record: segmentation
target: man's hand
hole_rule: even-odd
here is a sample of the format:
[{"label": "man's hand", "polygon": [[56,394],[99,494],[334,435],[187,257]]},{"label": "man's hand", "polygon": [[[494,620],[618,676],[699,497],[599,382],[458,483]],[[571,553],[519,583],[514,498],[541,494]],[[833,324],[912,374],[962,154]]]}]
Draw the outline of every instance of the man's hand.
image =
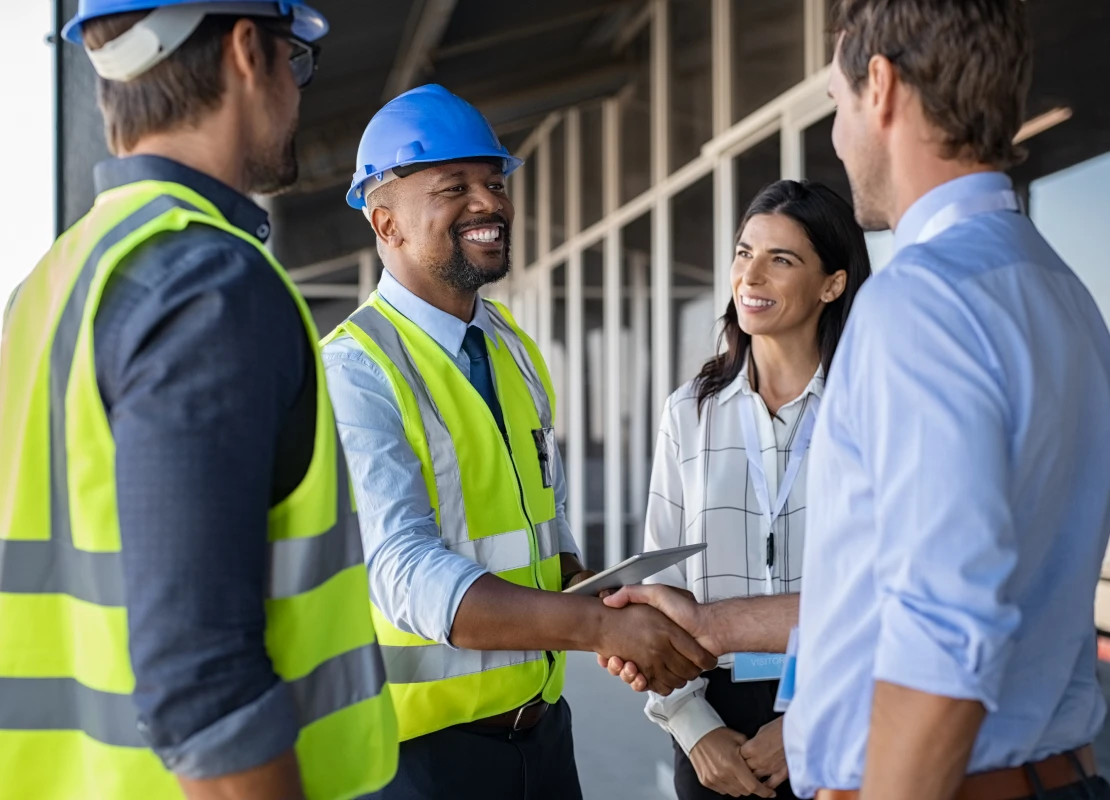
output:
[{"label": "man's hand", "polygon": [[633,662],[636,667],[636,678],[653,691],[665,696],[716,665],[716,656],[706,650],[689,634],[657,610],[643,604],[625,604],[608,619],[599,651],[599,659],[608,662],[609,654],[618,654],[617,660]]},{"label": "man's hand", "polygon": [[564,590],[574,586],[592,577],[597,574],[596,571],[584,569],[575,573],[574,573],[567,578],[565,578],[563,588]]},{"label": "man's hand", "polygon": [[720,727],[703,736],[691,750],[690,759],[701,783],[710,790],[732,797],[755,796],[773,799],[776,795],[773,789],[759,781],[747,765],[742,755],[742,748],[749,743],[744,735],[725,727]]},{"label": "man's hand", "polygon": [[741,753],[749,768],[755,776],[765,779],[765,784],[772,789],[777,787],[785,781],[788,776],[788,771],[783,740],[783,718],[781,716],[761,727],[756,736],[741,747]]},{"label": "man's hand", "polygon": [[[715,655],[720,655],[722,651],[714,649],[717,643],[710,637],[703,638],[707,623],[701,618],[706,607],[698,604],[693,594],[687,590],[661,585],[639,585],[624,587],[604,600],[608,606],[622,609],[633,602],[650,605],[665,614],[698,640],[699,644]],[[614,676],[618,676],[639,693],[650,689],[649,683],[641,673],[634,659],[613,656],[606,658],[599,654],[598,659],[599,666],[607,669]]]}]

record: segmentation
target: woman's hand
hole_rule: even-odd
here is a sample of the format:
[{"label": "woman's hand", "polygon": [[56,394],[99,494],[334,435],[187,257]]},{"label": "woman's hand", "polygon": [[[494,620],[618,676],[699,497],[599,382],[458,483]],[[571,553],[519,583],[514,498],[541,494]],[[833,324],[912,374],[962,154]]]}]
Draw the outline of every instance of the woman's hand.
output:
[{"label": "woman's hand", "polygon": [[784,782],[788,776],[788,772],[783,740],[783,718],[781,716],[761,727],[755,737],[745,743],[741,748],[741,753],[749,768],[755,776],[766,779],[764,784],[773,789]]},{"label": "woman's hand", "polygon": [[732,797],[756,796],[766,798],[775,798],[776,794],[773,789],[761,782],[749,768],[742,755],[742,747],[749,743],[744,735],[725,727],[720,727],[703,736],[691,750],[690,759],[702,784],[710,790]]}]

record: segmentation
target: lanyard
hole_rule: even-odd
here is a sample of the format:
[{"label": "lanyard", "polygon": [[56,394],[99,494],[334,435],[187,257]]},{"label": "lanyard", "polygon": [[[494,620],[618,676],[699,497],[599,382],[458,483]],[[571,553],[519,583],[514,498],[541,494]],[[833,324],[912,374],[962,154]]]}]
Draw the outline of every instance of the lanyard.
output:
[{"label": "lanyard", "polygon": [[954,202],[943,208],[928,220],[916,238],[915,243],[921,243],[936,237],[949,228],[973,216],[1000,211],[1020,212],[1021,208],[1016,192],[1010,190],[1003,190],[986,194],[976,195]]},{"label": "lanyard", "polygon": [[772,527],[784,507],[801,467],[802,462],[811,440],[820,403],[816,395],[809,398],[800,427],[796,435],[785,473],[772,508],[767,479],[762,462],[762,449],[758,434],[754,410],[755,400],[750,394],[741,393],[741,419],[751,480],[762,515],[767,524],[766,561],[766,575],[765,594],[774,594],[772,575],[774,563],[774,540]]}]

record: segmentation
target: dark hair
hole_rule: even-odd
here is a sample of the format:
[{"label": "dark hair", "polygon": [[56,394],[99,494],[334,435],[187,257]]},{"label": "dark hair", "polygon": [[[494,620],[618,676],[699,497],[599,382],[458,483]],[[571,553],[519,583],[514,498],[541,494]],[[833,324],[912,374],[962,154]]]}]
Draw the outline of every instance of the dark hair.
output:
[{"label": "dark hair", "polygon": [[1025,150],[1012,142],[1024,122],[1025,106],[1032,78],[1032,44],[1024,0],[841,0],[833,18],[832,33],[842,36],[839,46],[839,64],[856,94],[867,79],[869,62],[874,55],[886,56],[894,66],[900,78],[919,93],[926,118],[943,133],[945,158],[969,157],[1002,170],[1025,160]]},{"label": "dark hair", "polygon": [[[841,196],[823,184],[805,181],[781,180],[764,188],[752,201],[737,229],[737,241],[749,221],[756,215],[781,214],[791,219],[801,227],[819,258],[824,272],[829,276],[842,269],[847,273],[845,288],[841,295],[822,310],[817,333],[822,365],[827,375],[857,291],[872,272],[863,232],[855,220],[853,209]],[[721,321],[723,325],[718,342],[719,355],[707,361],[693,382],[699,413],[704,403],[734,381],[742,370],[750,348],[751,336],[740,328],[734,299],[730,301]],[[750,377],[753,390],[758,391],[758,375],[752,366]]]},{"label": "dark hair", "polygon": [[[104,120],[106,141],[112,154],[132,149],[143,136],[198,122],[204,114],[218,107],[224,94],[223,67],[224,40],[242,16],[207,15],[184,43],[167,58],[133,80],[125,82],[98,78],[98,101]],[[89,49],[95,50],[129,30],[150,12],[143,11],[117,14],[93,19],[82,24],[83,40]],[[269,26],[278,24],[278,19],[256,19],[260,33],[260,41],[267,69],[272,71],[276,58],[276,31]]]}]

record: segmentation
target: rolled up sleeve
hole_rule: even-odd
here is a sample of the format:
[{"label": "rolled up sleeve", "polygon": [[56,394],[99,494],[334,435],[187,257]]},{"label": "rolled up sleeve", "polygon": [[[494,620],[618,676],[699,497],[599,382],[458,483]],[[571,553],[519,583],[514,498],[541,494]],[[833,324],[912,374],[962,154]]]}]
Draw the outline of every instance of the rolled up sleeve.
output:
[{"label": "rolled up sleeve", "polygon": [[422,464],[408,442],[396,397],[385,373],[349,338],[340,338],[326,345],[323,355],[329,389],[356,496],[372,601],[396,628],[447,645],[457,610],[468,588],[487,571],[478,564],[444,547],[422,474]]},{"label": "rolled up sleeve", "polygon": [[981,701],[989,711],[997,708],[1003,675],[1021,615],[1006,589],[1017,562],[1010,497],[1009,415],[998,367],[987,339],[956,288],[922,271],[915,292],[890,291],[880,277],[859,298],[869,306],[858,318],[868,324],[856,337],[862,352],[853,355],[853,363],[867,363],[866,385],[854,385],[854,422],[864,464],[873,479],[876,522],[881,542],[873,574],[880,599],[881,632],[874,663],[874,678],[940,696]]}]

